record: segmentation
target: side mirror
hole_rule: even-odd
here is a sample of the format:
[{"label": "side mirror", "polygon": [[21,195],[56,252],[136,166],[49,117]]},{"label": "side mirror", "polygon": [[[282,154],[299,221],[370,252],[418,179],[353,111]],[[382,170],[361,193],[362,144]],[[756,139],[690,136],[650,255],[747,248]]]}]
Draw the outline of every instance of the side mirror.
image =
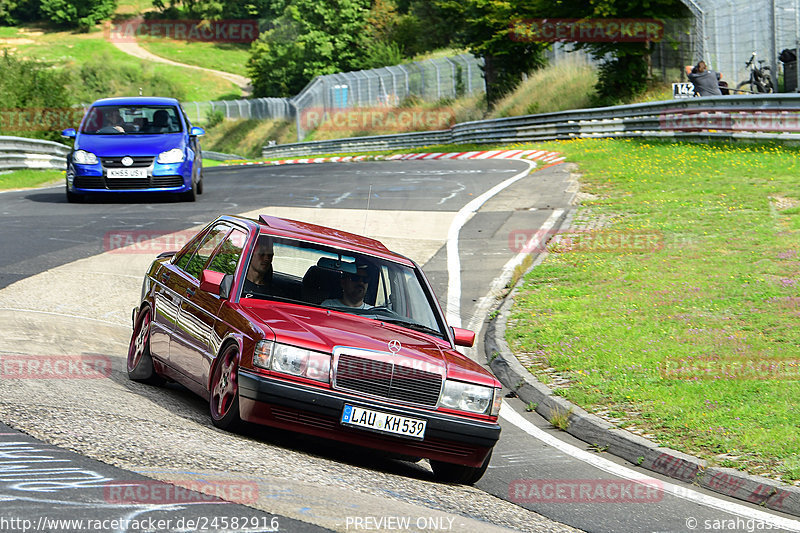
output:
[{"label": "side mirror", "polygon": [[200,290],[213,294],[225,299],[229,299],[233,276],[231,275],[227,275],[207,269],[202,271],[200,282]]},{"label": "side mirror", "polygon": [[474,345],[475,337],[475,332],[465,329],[455,327],[451,327],[455,343],[458,346],[471,347]]},{"label": "side mirror", "polygon": [[203,128],[194,126],[195,127],[191,127],[190,132],[190,136],[201,136],[205,135],[206,132]]},{"label": "side mirror", "polygon": [[77,133],[75,128],[68,128],[63,130],[62,129],[61,135],[62,137],[67,138],[75,138],[77,134]]}]

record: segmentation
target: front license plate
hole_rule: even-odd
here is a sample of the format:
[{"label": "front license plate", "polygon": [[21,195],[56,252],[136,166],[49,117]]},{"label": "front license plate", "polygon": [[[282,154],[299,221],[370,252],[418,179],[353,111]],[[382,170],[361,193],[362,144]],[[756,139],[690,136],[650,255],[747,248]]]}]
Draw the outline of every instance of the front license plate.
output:
[{"label": "front license plate", "polygon": [[114,168],[112,169],[107,169],[107,178],[147,178],[147,168]]},{"label": "front license plate", "polygon": [[371,429],[379,432],[399,435],[423,440],[426,426],[426,421],[362,408],[349,405],[345,405],[341,421],[345,425],[353,426]]}]

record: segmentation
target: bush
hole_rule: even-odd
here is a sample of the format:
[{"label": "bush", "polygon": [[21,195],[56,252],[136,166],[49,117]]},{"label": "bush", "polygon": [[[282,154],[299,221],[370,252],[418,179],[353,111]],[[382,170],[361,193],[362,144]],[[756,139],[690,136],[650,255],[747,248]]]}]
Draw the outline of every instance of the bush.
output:
[{"label": "bush", "polygon": [[637,96],[645,92],[647,88],[647,66],[642,55],[620,55],[602,63],[599,68],[598,74],[597,93],[593,103],[599,106],[605,106],[628,102]]},{"label": "bush", "polygon": [[14,135],[59,140],[59,130],[71,126],[75,116],[80,116],[80,111],[71,112],[72,105],[76,103],[68,86],[70,79],[69,74],[61,70],[53,69],[49,64],[18,59],[4,51],[3,55],[0,59],[0,96],[3,102],[3,119],[0,123],[0,135]]},{"label": "bush", "polygon": [[222,122],[225,117],[224,113],[220,110],[209,109],[205,116],[205,127],[210,129],[216,126]]},{"label": "bush", "polygon": [[116,0],[80,0],[76,1],[64,0],[40,0],[40,12],[44,17],[57,25],[81,29],[87,31],[99,22],[110,18],[116,10]]},{"label": "bush", "polygon": [[89,61],[70,67],[74,73],[72,86],[77,99],[83,102],[90,102],[101,97],[138,95],[141,88],[143,94],[169,97],[173,97],[181,100],[185,95],[184,89],[175,82],[157,74],[155,67],[148,63],[136,64],[123,64],[115,63],[108,54],[104,53],[93,58]]}]

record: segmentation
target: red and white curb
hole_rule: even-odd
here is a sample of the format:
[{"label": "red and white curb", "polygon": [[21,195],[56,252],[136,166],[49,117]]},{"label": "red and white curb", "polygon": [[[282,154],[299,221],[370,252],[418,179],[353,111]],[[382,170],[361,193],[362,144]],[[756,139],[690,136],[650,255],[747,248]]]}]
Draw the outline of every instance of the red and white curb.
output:
[{"label": "red and white curb", "polygon": [[493,150],[491,151],[476,151],[441,153],[419,153],[397,154],[389,156],[380,155],[372,156],[365,155],[353,156],[339,156],[254,162],[236,162],[226,163],[226,165],[272,165],[305,164],[337,162],[351,162],[380,160],[391,161],[426,160],[455,160],[478,159],[522,159],[539,161],[549,164],[556,164],[566,159],[558,152],[538,150]]}]

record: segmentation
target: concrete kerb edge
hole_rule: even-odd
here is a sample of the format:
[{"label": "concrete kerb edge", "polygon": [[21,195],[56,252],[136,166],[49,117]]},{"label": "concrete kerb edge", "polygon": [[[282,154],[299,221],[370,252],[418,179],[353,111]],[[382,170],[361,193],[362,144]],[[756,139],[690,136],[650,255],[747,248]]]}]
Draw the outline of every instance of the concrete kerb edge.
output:
[{"label": "concrete kerb edge", "polygon": [[[619,428],[560,397],[526,370],[509,348],[505,340],[505,332],[516,292],[523,280],[524,275],[491,313],[495,317],[488,319],[484,340],[484,350],[491,369],[502,383],[528,405],[535,405],[535,411],[549,421],[555,416],[568,416],[566,432],[598,449],[615,455],[643,468],[677,480],[690,483],[721,494],[795,516],[800,516],[800,488],[763,477],[746,474],[734,469],[709,466],[706,461],[669,448],[662,447],[652,441]],[[547,256],[546,252],[537,255],[528,271],[539,265]],[[572,215],[571,211],[560,227],[570,227]]]}]

